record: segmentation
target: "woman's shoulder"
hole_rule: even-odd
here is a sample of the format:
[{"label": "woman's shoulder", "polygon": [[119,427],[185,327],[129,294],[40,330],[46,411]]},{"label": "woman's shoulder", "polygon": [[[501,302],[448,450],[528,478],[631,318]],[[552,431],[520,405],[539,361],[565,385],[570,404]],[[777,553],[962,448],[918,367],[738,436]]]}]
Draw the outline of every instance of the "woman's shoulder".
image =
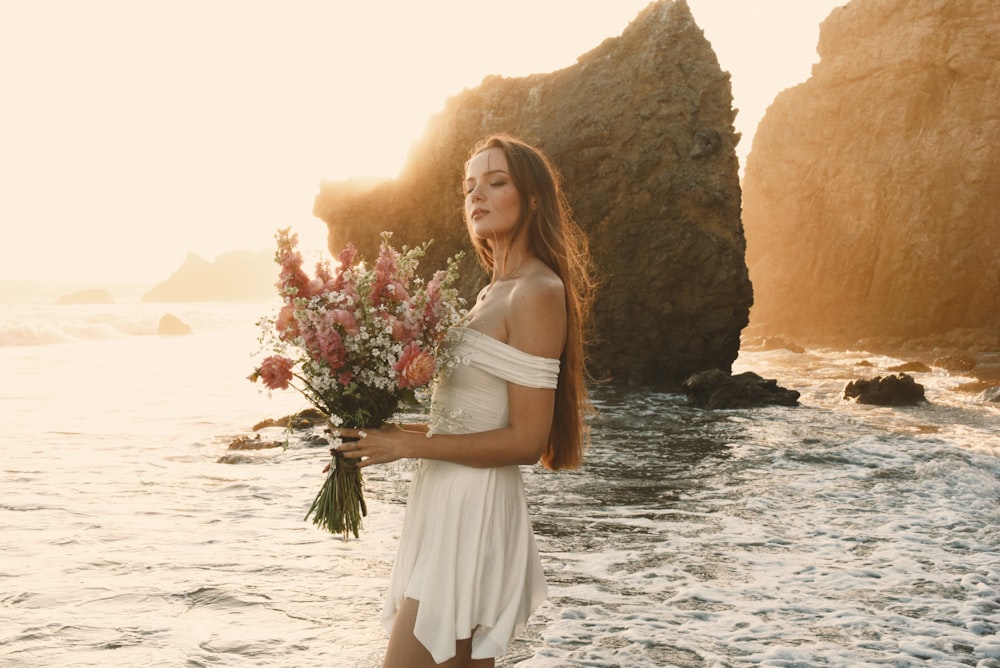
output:
[{"label": "woman's shoulder", "polygon": [[511,297],[516,299],[533,301],[538,300],[544,301],[549,300],[563,300],[565,296],[565,287],[562,280],[556,272],[542,262],[538,262],[537,266],[533,267],[515,281],[511,293]]},{"label": "woman's shoulder", "polygon": [[566,312],[566,296],[563,282],[554,271],[545,266],[544,270],[532,271],[519,278],[510,293],[507,317],[509,339],[511,344],[527,352],[544,357],[559,357],[565,340]]}]

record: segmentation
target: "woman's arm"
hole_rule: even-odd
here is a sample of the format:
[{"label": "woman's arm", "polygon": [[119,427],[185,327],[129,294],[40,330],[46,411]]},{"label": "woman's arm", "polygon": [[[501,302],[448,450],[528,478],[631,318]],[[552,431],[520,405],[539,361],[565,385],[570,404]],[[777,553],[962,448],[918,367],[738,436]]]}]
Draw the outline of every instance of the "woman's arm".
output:
[{"label": "woman's arm", "polygon": [[[425,432],[411,431],[409,424],[403,430],[390,426],[375,430],[364,430],[367,436],[359,441],[343,445],[340,449],[348,458],[361,459],[361,467],[386,463],[405,458],[419,458],[446,461],[473,467],[494,467],[536,463],[544,450],[551,426],[554,391],[537,389],[508,384],[508,395],[510,402],[510,426],[489,431],[463,434],[434,434],[428,439]],[[344,435],[353,435],[356,431],[344,429]]]}]

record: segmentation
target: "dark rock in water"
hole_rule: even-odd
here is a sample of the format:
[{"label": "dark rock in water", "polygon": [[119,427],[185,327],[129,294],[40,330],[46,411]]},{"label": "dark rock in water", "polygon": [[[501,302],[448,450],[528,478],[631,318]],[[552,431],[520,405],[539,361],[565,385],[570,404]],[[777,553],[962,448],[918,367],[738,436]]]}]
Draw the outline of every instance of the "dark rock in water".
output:
[{"label": "dark rock in water", "polygon": [[924,373],[929,372],[933,369],[927,365],[918,361],[913,361],[893,366],[888,368],[889,371],[898,372],[906,372],[913,373],[917,372]]},{"label": "dark rock in water", "polygon": [[752,372],[748,372],[732,375],[719,369],[712,369],[692,375],[683,383],[682,388],[687,395],[689,405],[710,409],[750,408],[771,405],[793,406],[798,405],[799,392],[780,387],[775,380],[763,378]]},{"label": "dark rock in water", "polygon": [[241,435],[232,440],[227,448],[230,450],[258,450],[282,447],[286,444],[282,441],[268,440],[261,439],[260,433],[252,437],[245,435]]},{"label": "dark rock in water", "polygon": [[1000,281],[996,275],[1000,256],[1000,132],[997,64],[1000,60],[1000,15],[997,0],[916,1],[912,0],[852,0],[833,10],[820,27],[818,58],[807,81],[778,93],[759,124],[745,165],[743,208],[748,263],[755,293],[751,319],[753,330],[786,335],[807,346],[853,347],[864,338],[886,350],[896,341],[929,340],[967,350],[996,350],[1000,337]]},{"label": "dark rock in water", "polygon": [[175,315],[167,313],[160,320],[158,327],[158,334],[163,335],[185,335],[193,333],[191,327]]},{"label": "dark rock in water", "polygon": [[992,387],[985,390],[978,396],[981,401],[993,403],[1000,403],[1000,385],[995,387]]},{"label": "dark rock in water", "polygon": [[313,427],[326,424],[328,419],[326,415],[314,408],[307,408],[297,413],[279,418],[268,418],[257,423],[252,428],[253,431],[259,431],[266,428],[277,427],[287,429],[300,430],[313,428]]},{"label": "dark rock in water", "polygon": [[106,289],[97,288],[79,291],[58,297],[57,304],[62,305],[89,304],[110,304],[114,303],[114,299]]},{"label": "dark rock in water", "polygon": [[744,259],[745,247],[741,221],[741,197],[730,80],[684,1],[660,0],[645,8],[619,37],[607,40],[563,70],[519,78],[488,77],[478,86],[450,98],[413,148],[398,179],[379,183],[325,182],[315,200],[314,213],[328,223],[330,248],[335,254],[350,240],[367,258],[375,255],[381,230],[392,230],[394,243],[414,246],[432,237],[435,241],[422,265],[438,269],[456,250],[469,250],[462,266],[462,293],[470,299],[486,281],[471,252],[462,213],[461,176],[470,148],[485,135],[506,131],[541,147],[562,174],[567,198],[590,242],[599,281],[590,357],[595,375],[615,382],[678,387],[691,373],[708,368],[731,369],[754,296]]},{"label": "dark rock in water", "polygon": [[891,376],[879,377],[872,379],[860,379],[849,383],[844,392],[844,399],[855,399],[858,403],[891,406],[915,405],[926,401],[924,388],[909,375],[904,373]]}]

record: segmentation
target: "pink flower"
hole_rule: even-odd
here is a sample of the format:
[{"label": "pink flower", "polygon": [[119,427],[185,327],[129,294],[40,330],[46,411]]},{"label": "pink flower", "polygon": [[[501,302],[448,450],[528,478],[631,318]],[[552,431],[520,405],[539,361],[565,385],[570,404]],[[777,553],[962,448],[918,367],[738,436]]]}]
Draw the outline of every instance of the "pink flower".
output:
[{"label": "pink flower", "polygon": [[310,297],[322,294],[326,286],[325,281],[320,278],[313,278],[308,282],[305,295]]},{"label": "pink flower", "polygon": [[293,361],[283,356],[273,355],[263,360],[260,367],[250,377],[250,381],[255,382],[260,378],[269,389],[287,389],[293,377],[292,373]]},{"label": "pink flower", "polygon": [[331,316],[334,322],[342,327],[345,333],[349,336],[359,336],[360,330],[355,315],[350,311],[343,309],[336,309],[331,312]]},{"label": "pink flower", "polygon": [[428,282],[425,294],[426,303],[424,309],[424,325],[426,329],[431,330],[436,329],[441,318],[439,312],[443,297],[441,286],[442,282],[446,279],[448,273],[443,270],[439,270],[433,275],[432,279]]},{"label": "pink flower", "polygon": [[356,247],[352,243],[348,242],[344,249],[343,248],[338,256],[338,261],[340,265],[340,273],[347,269],[353,265],[358,254]]},{"label": "pink flower", "polygon": [[406,341],[406,335],[404,323],[393,315],[385,313],[384,318],[390,326],[392,331],[392,336],[395,341],[404,342]]},{"label": "pink flower", "polygon": [[286,341],[291,340],[299,335],[299,327],[295,315],[296,308],[294,304],[286,304],[279,312],[275,325],[281,339]]},{"label": "pink flower", "polygon": [[338,371],[346,361],[346,350],[341,337],[336,327],[336,323],[331,312],[312,313],[308,326],[303,327],[301,334],[305,347],[314,359],[323,359],[332,371]]},{"label": "pink flower", "polygon": [[435,369],[435,360],[430,354],[420,348],[419,344],[415,341],[406,346],[398,362],[392,366],[397,373],[399,386],[404,389],[413,388],[427,384],[432,379]]},{"label": "pink flower", "polygon": [[296,294],[304,296],[308,294],[309,279],[301,267],[303,260],[301,254],[297,249],[298,238],[296,234],[290,234],[287,228],[277,233],[278,248],[275,259],[281,266],[278,285],[284,292],[294,290]]},{"label": "pink flower", "polygon": [[384,241],[380,248],[380,253],[375,265],[375,279],[372,289],[373,300],[375,305],[380,305],[385,301],[401,303],[408,298],[401,270],[399,266],[399,253]]},{"label": "pink flower", "polygon": [[328,261],[322,261],[317,263],[316,268],[316,277],[325,284],[331,283],[334,280],[332,275],[330,266]]}]

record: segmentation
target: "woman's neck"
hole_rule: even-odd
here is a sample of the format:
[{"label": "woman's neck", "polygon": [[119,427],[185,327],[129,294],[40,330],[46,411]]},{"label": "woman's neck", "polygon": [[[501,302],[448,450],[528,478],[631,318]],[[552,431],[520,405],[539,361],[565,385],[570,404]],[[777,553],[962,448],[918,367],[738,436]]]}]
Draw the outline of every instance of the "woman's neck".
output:
[{"label": "woman's neck", "polygon": [[508,280],[515,276],[525,263],[531,260],[533,256],[527,249],[526,244],[517,242],[510,244],[496,244],[493,250],[493,264],[490,285],[494,284],[500,281]]}]

